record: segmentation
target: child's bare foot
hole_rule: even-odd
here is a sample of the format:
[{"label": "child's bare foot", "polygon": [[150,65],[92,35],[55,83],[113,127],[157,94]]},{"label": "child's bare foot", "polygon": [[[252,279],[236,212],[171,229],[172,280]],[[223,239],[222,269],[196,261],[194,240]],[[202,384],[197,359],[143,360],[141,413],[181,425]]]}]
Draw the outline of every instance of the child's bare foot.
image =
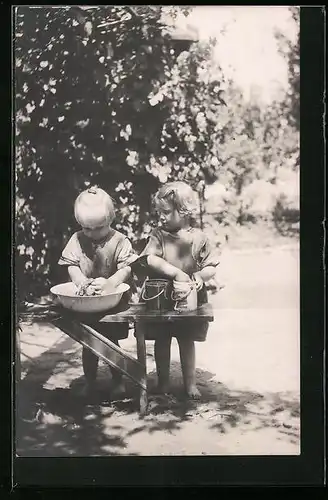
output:
[{"label": "child's bare foot", "polygon": [[97,389],[96,384],[91,384],[85,383],[85,384],[78,388],[77,391],[77,396],[81,398],[89,401],[90,403],[96,401],[97,397]]},{"label": "child's bare foot", "polygon": [[89,393],[89,389],[87,385],[83,385],[85,386],[81,386],[78,390],[78,396],[82,397],[83,398],[87,397],[88,396],[90,392]]},{"label": "child's bare foot", "polygon": [[169,393],[170,391],[169,385],[158,384],[153,390],[154,394],[159,395],[164,395]]},{"label": "child's bare foot", "polygon": [[124,395],[126,390],[125,383],[122,381],[119,382],[114,384],[111,389],[111,395],[112,399],[114,397],[122,396]]},{"label": "child's bare foot", "polygon": [[197,400],[198,400],[201,398],[201,394],[197,388],[196,385],[192,385],[194,386],[189,387],[186,391],[188,399]]},{"label": "child's bare foot", "polygon": [[85,384],[78,388],[77,391],[77,395],[82,398],[86,398],[93,397],[95,394],[96,389],[96,385],[94,384],[85,383]]}]

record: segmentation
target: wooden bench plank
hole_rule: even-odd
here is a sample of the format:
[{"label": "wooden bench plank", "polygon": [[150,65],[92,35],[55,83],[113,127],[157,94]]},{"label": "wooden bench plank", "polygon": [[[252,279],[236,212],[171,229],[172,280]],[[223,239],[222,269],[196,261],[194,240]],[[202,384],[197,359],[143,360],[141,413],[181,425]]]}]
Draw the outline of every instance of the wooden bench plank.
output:
[{"label": "wooden bench plank", "polygon": [[[77,321],[84,324],[91,322],[95,323],[99,321],[104,322],[131,322],[131,323],[140,321],[145,322],[161,322],[180,321],[185,319],[214,321],[213,308],[211,304],[207,303],[200,306],[197,310],[187,312],[169,311],[165,312],[149,311],[148,312],[144,304],[134,304],[122,311],[108,312],[108,314],[100,313],[78,313],[65,309],[61,306],[56,305],[52,307],[44,308],[42,315],[42,321],[48,320],[51,321],[61,317]],[[28,316],[31,320],[31,317],[36,320],[41,319],[40,313],[31,312]]]},{"label": "wooden bench plank", "polygon": [[211,322],[214,321],[213,309],[210,303],[208,303],[201,306],[195,311],[184,312],[172,311],[165,312],[151,311],[147,311],[144,305],[138,304],[131,305],[127,310],[115,313],[116,314],[107,314],[100,319],[101,322],[164,322],[179,321],[189,319],[196,320],[206,320]]}]

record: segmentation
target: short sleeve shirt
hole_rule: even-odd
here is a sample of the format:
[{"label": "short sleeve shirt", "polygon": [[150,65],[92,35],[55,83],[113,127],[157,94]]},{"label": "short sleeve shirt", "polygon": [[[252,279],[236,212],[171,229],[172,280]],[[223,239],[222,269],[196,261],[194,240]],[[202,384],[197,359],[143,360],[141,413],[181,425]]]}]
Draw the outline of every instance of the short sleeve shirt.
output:
[{"label": "short sleeve shirt", "polygon": [[59,265],[68,266],[78,266],[87,278],[92,278],[103,277],[107,279],[111,276],[118,270],[129,265],[137,259],[137,256],[134,254],[130,240],[124,235],[118,231],[115,230],[109,234],[107,238],[99,243],[94,242],[83,233],[83,231],[79,231],[73,234],[63,251],[58,263]]},{"label": "short sleeve shirt", "polygon": [[151,234],[148,242],[141,255],[147,255],[152,254],[161,257],[171,264],[175,266],[190,275],[208,266],[218,266],[220,261],[220,257],[218,249],[214,246],[206,235],[199,229],[195,228],[191,228],[184,231],[180,231],[178,235],[159,229],[154,230]]}]

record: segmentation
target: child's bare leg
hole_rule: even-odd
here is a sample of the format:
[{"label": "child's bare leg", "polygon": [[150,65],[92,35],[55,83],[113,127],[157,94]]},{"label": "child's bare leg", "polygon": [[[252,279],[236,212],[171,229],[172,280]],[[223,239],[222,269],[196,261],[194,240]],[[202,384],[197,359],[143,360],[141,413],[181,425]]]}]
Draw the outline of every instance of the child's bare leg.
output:
[{"label": "child's bare leg", "polygon": [[196,385],[196,377],[195,354],[195,344],[193,340],[189,338],[184,338],[178,337],[178,341],[180,354],[181,365],[185,389],[188,397],[195,399],[199,399],[201,395]]},{"label": "child's bare leg", "polygon": [[82,361],[83,369],[85,377],[86,384],[81,391],[81,395],[86,395],[94,392],[96,386],[96,382],[99,358],[89,350],[83,346],[82,353]]},{"label": "child's bare leg", "polygon": [[167,393],[169,389],[170,362],[171,339],[171,335],[163,335],[163,336],[155,340],[155,348],[154,350],[156,366],[158,381],[158,385],[157,390],[161,393]]},{"label": "child's bare leg", "polygon": [[[112,396],[119,395],[121,395],[125,393],[125,385],[124,381],[123,376],[119,371],[113,368],[111,368],[112,380],[113,384],[112,388],[111,393]],[[112,342],[119,346],[119,344],[118,340],[116,340],[112,339]]]}]

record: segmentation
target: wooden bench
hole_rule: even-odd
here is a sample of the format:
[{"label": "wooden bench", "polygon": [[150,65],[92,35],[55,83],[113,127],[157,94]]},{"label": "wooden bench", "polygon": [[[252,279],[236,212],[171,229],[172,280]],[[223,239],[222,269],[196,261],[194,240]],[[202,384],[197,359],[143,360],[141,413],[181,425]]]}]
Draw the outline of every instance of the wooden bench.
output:
[{"label": "wooden bench", "polygon": [[[83,316],[68,311],[61,308],[57,307],[50,312],[48,321],[61,330],[73,339],[92,352],[110,366],[116,369],[129,378],[140,387],[139,400],[139,410],[142,417],[146,412],[148,403],[147,390],[147,380],[146,347],[143,329],[137,329],[136,333],[137,355],[136,359],[87,324],[89,315],[84,314]],[[186,319],[191,319],[195,321],[201,320],[214,321],[212,305],[208,304],[201,305],[197,310],[190,312],[179,312],[175,311],[161,312],[157,312],[147,311],[144,304],[135,304],[130,306],[125,310],[111,314],[107,314],[97,319],[102,323],[152,323],[156,322],[161,323],[180,322]]]}]

